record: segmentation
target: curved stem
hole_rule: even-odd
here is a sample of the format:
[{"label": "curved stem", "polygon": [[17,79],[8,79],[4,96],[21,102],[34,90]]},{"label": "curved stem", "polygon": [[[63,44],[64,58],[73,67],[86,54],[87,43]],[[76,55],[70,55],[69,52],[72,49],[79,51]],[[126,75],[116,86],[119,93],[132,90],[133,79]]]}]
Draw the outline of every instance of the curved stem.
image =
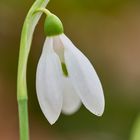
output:
[{"label": "curved stem", "polygon": [[30,50],[32,41],[33,34],[36,26],[42,14],[43,13],[38,13],[34,14],[34,13],[37,9],[46,7],[47,3],[48,5],[49,0],[36,0],[31,8],[28,13],[25,20],[22,31],[20,45],[19,59],[18,68],[17,85],[17,94],[18,106],[19,114],[20,136],[20,140],[29,140],[28,119],[27,101],[28,95],[27,97],[27,92],[26,75],[27,63]]},{"label": "curved stem", "polygon": [[40,8],[36,10],[35,13],[40,12],[44,13],[45,15],[46,13],[46,16],[53,14],[47,9],[45,8]]}]

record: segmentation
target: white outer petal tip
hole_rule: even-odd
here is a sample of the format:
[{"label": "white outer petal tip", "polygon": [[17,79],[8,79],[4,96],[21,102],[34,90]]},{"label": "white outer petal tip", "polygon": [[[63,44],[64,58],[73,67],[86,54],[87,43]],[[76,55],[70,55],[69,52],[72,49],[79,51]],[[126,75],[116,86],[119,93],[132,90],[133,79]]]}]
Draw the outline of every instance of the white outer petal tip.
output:
[{"label": "white outer petal tip", "polygon": [[104,111],[105,103],[104,96],[101,83],[93,67],[90,62],[82,53],[82,52],[77,49],[67,37],[64,34],[60,36],[62,42],[65,47],[65,60],[66,64],[69,74],[70,79],[72,82],[77,92],[83,103],[88,110],[94,114],[101,117]]},{"label": "white outer petal tip", "polygon": [[45,42],[42,54],[37,68],[36,81],[36,85],[37,95],[41,109],[43,113],[49,122],[50,124],[54,124],[58,118],[61,112],[63,99],[62,100],[61,81],[61,64],[60,64],[58,56],[55,54],[52,48],[52,38],[47,38]]}]

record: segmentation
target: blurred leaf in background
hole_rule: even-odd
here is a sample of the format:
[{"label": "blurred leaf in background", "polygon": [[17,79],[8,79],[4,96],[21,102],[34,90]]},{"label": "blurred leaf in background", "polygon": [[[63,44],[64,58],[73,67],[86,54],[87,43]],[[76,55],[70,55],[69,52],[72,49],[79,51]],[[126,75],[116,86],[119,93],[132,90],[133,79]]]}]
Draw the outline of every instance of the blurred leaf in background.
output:
[{"label": "blurred leaf in background", "polygon": [[134,124],[130,138],[130,140],[140,140],[140,114],[135,121]]}]

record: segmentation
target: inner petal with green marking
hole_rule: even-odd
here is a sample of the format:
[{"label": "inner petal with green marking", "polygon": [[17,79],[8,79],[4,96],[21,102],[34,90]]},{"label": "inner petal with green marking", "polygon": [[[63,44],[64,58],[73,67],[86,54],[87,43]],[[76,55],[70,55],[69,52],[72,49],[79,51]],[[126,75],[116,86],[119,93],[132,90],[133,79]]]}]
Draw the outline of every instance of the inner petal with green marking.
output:
[{"label": "inner petal with green marking", "polygon": [[60,39],[58,38],[60,37],[55,37],[53,43],[55,53],[58,55],[61,62],[62,72],[63,70],[63,75],[66,77],[68,77],[69,74],[68,73],[67,67],[65,63],[64,52],[64,47]]}]

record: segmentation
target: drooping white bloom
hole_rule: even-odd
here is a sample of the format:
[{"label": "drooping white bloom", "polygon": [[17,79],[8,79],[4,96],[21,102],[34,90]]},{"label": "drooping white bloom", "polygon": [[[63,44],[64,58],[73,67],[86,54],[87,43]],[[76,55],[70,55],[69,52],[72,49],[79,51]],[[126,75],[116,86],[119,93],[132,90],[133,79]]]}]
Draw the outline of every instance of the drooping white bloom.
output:
[{"label": "drooping white bloom", "polygon": [[[76,48],[73,44],[63,33],[59,35],[50,37],[47,37],[43,49],[42,54],[40,58],[39,63],[37,68],[36,83],[37,94],[40,106],[45,116],[51,124],[54,124],[60,115],[61,111],[65,114],[71,114],[77,111],[81,105],[82,102],[86,108],[92,113],[98,116],[102,115],[104,111],[105,102],[102,87],[100,81],[93,67],[87,58],[83,54],[83,53]],[[63,66],[65,66],[65,71],[63,67]]]}]

